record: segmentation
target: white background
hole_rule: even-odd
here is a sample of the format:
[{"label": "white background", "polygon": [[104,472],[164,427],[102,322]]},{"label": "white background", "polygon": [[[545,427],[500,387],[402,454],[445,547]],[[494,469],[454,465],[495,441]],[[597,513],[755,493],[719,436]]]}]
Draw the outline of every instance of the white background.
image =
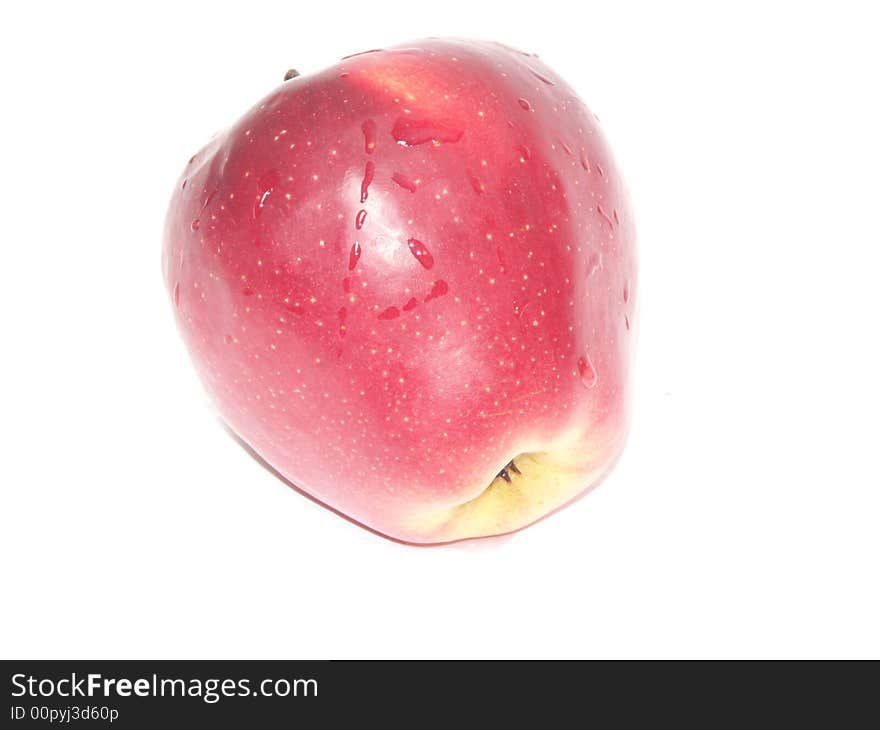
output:
[{"label": "white background", "polygon": [[[221,3],[7,4],[0,25],[2,63],[0,189],[2,204],[2,455],[0,655],[7,658],[674,657],[880,657],[878,313],[880,169],[877,24],[864,3],[738,3],[734,4],[510,2]],[[377,537],[293,492],[254,462],[224,431],[203,394],[175,330],[159,273],[160,228],[177,173],[196,148],[281,81],[285,69],[316,70],[349,53],[430,35],[492,38],[534,51],[572,83],[603,122],[631,189],[640,236],[642,318],[633,431],[625,454],[612,476],[592,496],[512,537],[433,548],[406,547]]]}]

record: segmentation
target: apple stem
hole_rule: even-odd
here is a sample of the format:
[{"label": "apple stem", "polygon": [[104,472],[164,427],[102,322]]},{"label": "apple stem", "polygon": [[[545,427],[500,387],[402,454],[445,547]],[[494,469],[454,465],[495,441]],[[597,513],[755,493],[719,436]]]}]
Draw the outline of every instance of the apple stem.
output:
[{"label": "apple stem", "polygon": [[284,76],[284,81],[288,81],[297,77],[301,74],[295,69],[289,69]]}]

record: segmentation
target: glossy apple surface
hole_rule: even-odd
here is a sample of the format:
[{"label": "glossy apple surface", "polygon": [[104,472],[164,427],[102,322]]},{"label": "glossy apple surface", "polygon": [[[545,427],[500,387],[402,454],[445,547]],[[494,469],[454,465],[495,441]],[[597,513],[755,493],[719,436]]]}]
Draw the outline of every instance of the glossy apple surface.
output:
[{"label": "glossy apple surface", "polygon": [[536,57],[489,42],[428,40],[345,58],[332,68],[286,81],[192,158],[178,181],[166,220],[162,267],[178,325],[200,376],[228,425],[291,482],[346,515],[386,535],[412,542],[435,542],[507,532],[531,523],[585,491],[607,472],[622,447],[627,428],[636,280],[635,239],[632,216],[618,169],[593,115],[567,84]]}]

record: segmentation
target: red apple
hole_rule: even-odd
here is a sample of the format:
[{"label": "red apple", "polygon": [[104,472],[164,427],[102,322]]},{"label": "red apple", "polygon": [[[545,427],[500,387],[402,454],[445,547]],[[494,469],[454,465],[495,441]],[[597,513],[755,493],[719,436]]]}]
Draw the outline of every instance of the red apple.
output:
[{"label": "red apple", "polygon": [[594,116],[566,83],[535,56],[494,43],[427,39],[404,47],[351,55],[330,69],[286,81],[191,159],[176,187],[165,226],[163,269],[176,320],[200,376],[229,426],[281,474],[316,498],[377,531],[405,541],[436,542],[508,532],[532,523],[585,491],[610,469],[622,446],[627,428],[636,277],[635,234],[623,182]]}]

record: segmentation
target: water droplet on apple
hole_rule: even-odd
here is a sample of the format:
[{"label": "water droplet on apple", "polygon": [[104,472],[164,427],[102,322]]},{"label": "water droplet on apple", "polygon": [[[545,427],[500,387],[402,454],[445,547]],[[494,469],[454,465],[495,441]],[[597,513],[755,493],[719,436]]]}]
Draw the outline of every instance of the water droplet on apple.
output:
[{"label": "water droplet on apple", "polygon": [[414,297],[412,297],[404,304],[403,309],[405,311],[410,311],[418,305],[418,300]]},{"label": "water droplet on apple", "polygon": [[233,342],[233,338],[231,335],[227,334],[225,335],[224,336],[224,343],[230,346]]},{"label": "water droplet on apple", "polygon": [[343,56],[341,60],[345,60],[359,56],[376,53],[382,52],[383,49],[372,49],[368,50]]},{"label": "water droplet on apple", "polygon": [[506,273],[506,258],[503,250],[501,246],[496,246],[496,253],[500,266],[501,273]]},{"label": "water droplet on apple", "polygon": [[400,187],[412,193],[416,192],[417,188],[416,184],[409,178],[401,173],[394,173],[392,176],[392,180]]},{"label": "water droplet on apple", "polygon": [[598,379],[596,370],[588,354],[587,354],[579,359],[577,365],[580,378],[583,385],[587,388],[593,388],[596,384]]},{"label": "water droplet on apple", "polygon": [[367,214],[366,210],[360,209],[356,215],[355,224],[355,228],[360,231],[365,221]]},{"label": "water droplet on apple", "polygon": [[271,190],[265,190],[255,202],[253,207],[252,214],[253,219],[255,220],[259,219],[264,206],[265,202],[271,193]]},{"label": "water droplet on apple", "polygon": [[378,318],[384,320],[389,320],[394,319],[400,316],[400,312],[398,308],[394,306],[390,306],[378,315]]},{"label": "water droplet on apple", "polygon": [[530,158],[530,152],[529,148],[525,145],[516,145],[515,149],[519,155],[520,162],[527,162]]},{"label": "water droplet on apple", "polygon": [[446,122],[428,119],[413,119],[409,117],[399,117],[392,130],[392,135],[398,144],[405,146],[412,146],[430,142],[436,145],[443,143],[456,143],[462,138],[464,131]]},{"label": "water droplet on apple", "polygon": [[349,260],[349,270],[354,270],[358,262],[362,252],[359,242],[355,242],[352,246],[350,251]]},{"label": "water droplet on apple", "polygon": [[338,312],[339,326],[339,336],[344,337],[346,333],[346,327],[345,322],[347,314],[347,311],[345,307],[341,307]]},{"label": "water droplet on apple", "polygon": [[374,178],[375,170],[375,166],[372,161],[368,161],[365,167],[365,171],[361,186],[360,202],[363,203],[367,201],[369,186]]},{"label": "water droplet on apple", "polygon": [[527,111],[531,111],[531,105],[527,99],[523,98],[519,98],[518,103],[523,110]]},{"label": "water droplet on apple", "polygon": [[301,315],[304,313],[304,309],[302,305],[298,303],[295,302],[291,303],[285,303],[285,308],[292,313],[297,315]]},{"label": "water droplet on apple", "polygon": [[623,299],[624,303],[628,303],[629,299],[630,292],[629,291],[629,287],[628,283],[624,285],[623,294]]},{"label": "water droplet on apple", "polygon": [[368,119],[363,122],[361,127],[364,136],[365,152],[368,154],[372,154],[376,146],[376,126],[375,121],[371,119]]},{"label": "water droplet on apple", "polygon": [[448,284],[443,280],[438,280],[433,283],[431,290],[424,300],[426,303],[436,298],[447,294],[449,290]]},{"label": "water droplet on apple", "polygon": [[615,207],[612,211],[612,216],[614,220],[614,221],[619,227],[620,221],[619,213]]},{"label": "water droplet on apple", "polygon": [[350,72],[342,72],[339,74],[339,78],[342,79],[348,78],[350,74],[348,73]]},{"label": "water droplet on apple", "polygon": [[181,190],[184,190],[186,187],[188,181],[189,180],[185,178],[182,183],[181,188]]},{"label": "water droplet on apple", "polygon": [[627,331],[631,330],[630,329],[630,323],[629,319],[627,315],[626,314],[624,318],[625,320],[625,326]]},{"label": "water droplet on apple", "polygon": [[273,192],[280,179],[280,175],[277,170],[272,170],[260,177],[258,183],[258,196],[253,206],[252,215],[253,219],[258,220],[268,199]]},{"label": "water droplet on apple", "polygon": [[347,276],[342,280],[342,284],[344,293],[350,293],[351,288],[350,285],[350,280]]},{"label": "water droplet on apple", "polygon": [[254,291],[251,287],[246,287],[242,289],[242,293],[245,297],[249,297],[254,295]]},{"label": "water droplet on apple", "polygon": [[603,269],[603,261],[601,252],[593,252],[587,262],[587,277],[591,276]]},{"label": "water droplet on apple", "polygon": [[493,44],[502,48],[511,53],[517,54],[521,56],[538,58],[537,54],[529,53],[503,43],[497,42]]},{"label": "water droplet on apple", "polygon": [[[213,199],[217,191],[214,190],[207,194],[202,204],[199,212],[199,216],[204,212]],[[200,218],[197,216],[191,224],[191,229],[194,231],[199,229],[200,225]]]},{"label": "water droplet on apple", "polygon": [[410,251],[416,260],[426,269],[431,269],[434,264],[434,259],[423,243],[414,238],[410,238],[407,243]]},{"label": "water droplet on apple", "polygon": [[485,188],[482,182],[473,174],[469,174],[469,178],[471,185],[475,192],[479,194],[484,194]]},{"label": "water droplet on apple", "polygon": [[598,163],[596,163],[595,166],[598,173],[600,177],[604,179],[605,177],[605,172],[602,166]]},{"label": "water droplet on apple", "polygon": [[175,307],[179,307],[180,303],[180,284],[176,283],[174,287],[173,294],[173,298]]},{"label": "water droplet on apple", "polygon": [[533,69],[530,68],[531,73],[538,79],[544,83],[551,86],[555,86],[555,84],[552,80]]},{"label": "water droplet on apple", "polygon": [[607,213],[604,209],[601,204],[597,204],[597,211],[602,218],[608,225],[609,227],[613,229],[614,223],[611,217]]},{"label": "water droplet on apple", "polygon": [[581,148],[580,155],[580,161],[581,165],[585,171],[589,173],[591,169],[590,163],[585,151]]}]

